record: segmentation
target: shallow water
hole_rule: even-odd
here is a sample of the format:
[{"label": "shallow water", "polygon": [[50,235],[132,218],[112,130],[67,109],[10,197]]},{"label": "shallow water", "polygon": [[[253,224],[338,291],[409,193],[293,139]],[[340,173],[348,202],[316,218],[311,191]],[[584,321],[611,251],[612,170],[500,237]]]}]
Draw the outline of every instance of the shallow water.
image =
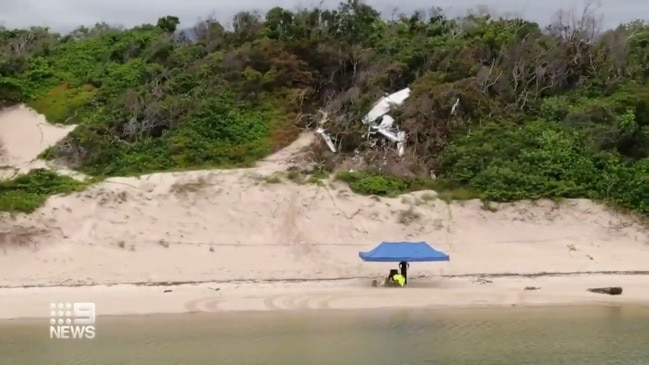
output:
[{"label": "shallow water", "polygon": [[269,364],[296,365],[355,364],[359,365],[440,364],[493,365],[513,364],[522,365],[649,365],[649,307],[607,306],[593,307],[468,309],[413,311],[345,311],[281,312],[165,315],[122,317],[100,317],[96,326],[97,336],[94,340],[49,340],[48,319],[0,322],[0,365],[35,364],[39,365],[116,364],[152,365],[167,364]]}]

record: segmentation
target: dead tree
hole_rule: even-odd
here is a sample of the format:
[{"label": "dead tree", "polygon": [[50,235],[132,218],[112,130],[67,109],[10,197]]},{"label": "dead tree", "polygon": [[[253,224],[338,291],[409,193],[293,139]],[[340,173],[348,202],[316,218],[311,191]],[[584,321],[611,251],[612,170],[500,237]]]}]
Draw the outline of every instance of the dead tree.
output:
[{"label": "dead tree", "polygon": [[32,32],[26,31],[21,31],[19,36],[13,39],[10,43],[10,49],[14,56],[25,56],[27,53],[30,45],[34,42],[36,38]]}]

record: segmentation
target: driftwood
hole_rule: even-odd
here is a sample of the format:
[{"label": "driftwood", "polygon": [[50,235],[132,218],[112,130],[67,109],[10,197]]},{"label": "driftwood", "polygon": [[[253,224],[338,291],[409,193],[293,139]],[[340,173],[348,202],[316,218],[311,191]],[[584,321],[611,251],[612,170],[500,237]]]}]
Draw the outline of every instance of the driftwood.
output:
[{"label": "driftwood", "polygon": [[589,291],[595,293],[613,295],[618,295],[622,294],[623,290],[622,287],[606,287],[602,288],[592,288],[586,289]]}]

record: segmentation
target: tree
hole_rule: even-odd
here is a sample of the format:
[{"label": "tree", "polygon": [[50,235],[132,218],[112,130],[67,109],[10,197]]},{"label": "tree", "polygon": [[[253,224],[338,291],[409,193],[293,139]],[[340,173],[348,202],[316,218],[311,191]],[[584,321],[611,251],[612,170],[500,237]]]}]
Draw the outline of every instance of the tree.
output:
[{"label": "tree", "polygon": [[180,22],[178,17],[172,16],[164,16],[166,17],[159,18],[157,22],[157,26],[167,33],[171,33],[170,34],[175,32],[177,27]]}]

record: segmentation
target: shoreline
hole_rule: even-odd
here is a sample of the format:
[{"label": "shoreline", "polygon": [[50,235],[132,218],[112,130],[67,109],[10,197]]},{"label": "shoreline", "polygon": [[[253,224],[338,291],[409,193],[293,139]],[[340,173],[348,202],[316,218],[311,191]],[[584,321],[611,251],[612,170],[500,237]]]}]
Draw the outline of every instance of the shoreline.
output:
[{"label": "shoreline", "polygon": [[[260,279],[208,280],[165,281],[119,282],[85,283],[79,282],[70,284],[56,283],[51,284],[15,285],[0,285],[0,291],[4,289],[61,288],[94,287],[110,287],[126,285],[140,287],[159,287],[230,283],[237,284],[303,283],[336,282],[354,280],[372,280],[377,278],[374,276],[349,276],[347,277],[302,278]],[[622,276],[649,276],[649,271],[645,270],[629,270],[627,271],[583,271],[561,272],[517,273],[472,273],[443,275],[415,275],[409,276],[409,280],[415,280],[441,278],[451,279],[456,278],[529,278],[552,277],[570,277],[587,275]]]},{"label": "shoreline", "polygon": [[[403,309],[430,310],[448,308],[522,307],[586,306],[597,305],[649,305],[649,275],[601,275],[584,274],[569,276],[547,276],[534,278],[516,277],[505,277],[489,279],[477,276],[457,278],[438,278],[430,280],[413,280],[407,288],[372,288],[368,279],[341,280],[337,281],[229,283],[210,282],[198,284],[172,285],[138,285],[128,284],[18,288],[0,288],[1,320],[41,319],[49,317],[49,302],[63,302],[88,301],[96,303],[98,316],[134,316],[164,314],[202,313],[221,314],[237,312],[294,312],[305,311]],[[588,287],[621,286],[624,290],[621,296],[611,296],[587,292]],[[533,286],[536,290],[524,290]]]}]

